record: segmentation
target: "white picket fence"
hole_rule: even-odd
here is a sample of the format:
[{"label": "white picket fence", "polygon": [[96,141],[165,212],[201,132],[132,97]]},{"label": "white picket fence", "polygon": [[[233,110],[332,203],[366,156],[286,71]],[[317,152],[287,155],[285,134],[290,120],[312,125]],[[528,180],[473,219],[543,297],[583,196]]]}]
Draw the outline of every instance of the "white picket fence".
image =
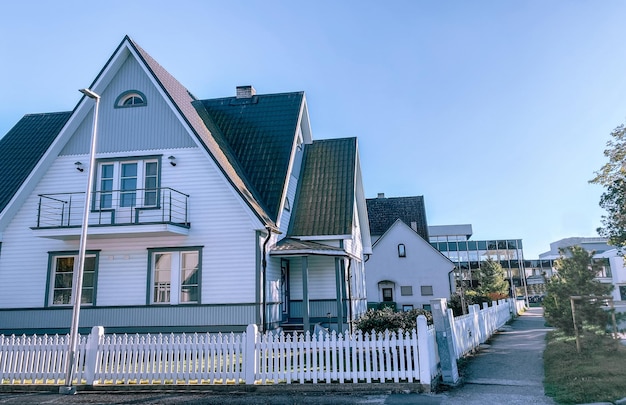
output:
[{"label": "white picket fence", "polygon": [[496,302],[490,307],[485,303],[483,309],[477,304],[469,306],[469,314],[453,318],[452,311],[448,308],[449,318],[453,319],[452,328],[456,358],[459,359],[482,344],[515,315],[521,313],[523,306],[523,301],[518,301],[522,303],[522,307],[514,300],[501,300]]},{"label": "white picket fence", "polygon": [[[245,333],[232,334],[104,335],[103,327],[93,327],[91,335],[79,337],[74,385],[115,384],[240,384],[416,382],[429,387],[441,372],[435,328],[427,325],[425,317],[419,316],[416,330],[402,332],[338,334],[330,333],[290,335],[258,332],[256,325],[249,325]],[[0,384],[65,384],[68,336],[0,336]],[[515,308],[513,301],[502,301],[491,307],[471,306],[469,315],[455,318],[448,311],[457,359],[477,347],[509,320]]]},{"label": "white picket fence", "polygon": [[[358,382],[424,382],[429,385],[438,372],[435,333],[432,326],[427,326],[425,317],[419,317],[419,330],[403,332],[340,334],[330,333],[291,335],[266,333],[258,333],[256,325],[250,325],[244,334],[104,335],[102,327],[94,327],[91,334],[80,338],[74,385],[113,384],[252,384]],[[4,384],[60,384],[64,382],[66,368],[67,336],[34,336],[8,337],[0,336],[0,382]]]}]

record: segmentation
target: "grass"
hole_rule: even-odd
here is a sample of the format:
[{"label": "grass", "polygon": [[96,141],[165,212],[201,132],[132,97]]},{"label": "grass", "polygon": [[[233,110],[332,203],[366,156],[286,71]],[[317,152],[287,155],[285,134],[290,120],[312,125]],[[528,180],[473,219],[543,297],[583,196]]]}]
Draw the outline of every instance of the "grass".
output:
[{"label": "grass", "polygon": [[611,402],[626,397],[626,346],[620,344],[618,340],[613,340],[604,336],[598,336],[591,333],[586,334],[581,341],[581,353],[577,353],[575,339],[558,331],[548,333],[547,340],[547,346],[544,352],[544,363],[545,377],[544,386],[546,395],[551,396],[558,404],[575,404],[597,402]]}]

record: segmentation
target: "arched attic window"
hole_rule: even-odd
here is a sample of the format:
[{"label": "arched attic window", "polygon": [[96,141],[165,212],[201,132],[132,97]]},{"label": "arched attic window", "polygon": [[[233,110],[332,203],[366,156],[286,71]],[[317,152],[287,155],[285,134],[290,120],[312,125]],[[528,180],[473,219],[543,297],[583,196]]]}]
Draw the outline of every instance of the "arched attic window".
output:
[{"label": "arched attic window", "polygon": [[136,107],[147,106],[147,101],[145,96],[142,92],[135,90],[131,90],[124,92],[118,96],[115,102],[115,108],[121,108]]},{"label": "arched attic window", "polygon": [[402,257],[406,257],[406,249],[405,245],[401,243],[402,244],[398,244],[398,256],[402,258]]}]

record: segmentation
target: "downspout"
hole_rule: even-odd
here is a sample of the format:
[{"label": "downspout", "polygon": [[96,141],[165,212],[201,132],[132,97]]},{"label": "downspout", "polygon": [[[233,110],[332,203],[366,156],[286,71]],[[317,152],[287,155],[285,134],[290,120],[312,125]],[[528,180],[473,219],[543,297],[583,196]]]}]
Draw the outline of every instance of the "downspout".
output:
[{"label": "downspout", "polygon": [[351,286],[351,272],[350,272],[352,264],[352,260],[348,258],[347,276],[347,280],[348,286],[347,284],[348,304],[348,319],[349,333],[351,334],[353,329],[352,314],[352,309]]},{"label": "downspout", "polygon": [[267,235],[264,241],[262,249],[262,263],[261,286],[261,302],[262,306],[261,317],[261,331],[263,334],[266,330],[266,281],[267,261],[266,257],[267,251],[267,246],[270,240],[272,233],[280,234],[280,232],[274,228],[266,225]]}]

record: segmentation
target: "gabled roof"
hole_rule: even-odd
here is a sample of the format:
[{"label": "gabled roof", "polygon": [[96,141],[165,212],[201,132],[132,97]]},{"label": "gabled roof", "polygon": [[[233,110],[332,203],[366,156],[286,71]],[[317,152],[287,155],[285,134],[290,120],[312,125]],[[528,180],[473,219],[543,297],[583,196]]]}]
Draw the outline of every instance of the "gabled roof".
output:
[{"label": "gabled roof", "polygon": [[221,137],[221,133],[216,131],[217,127],[212,121],[210,117],[202,117],[194,104],[195,99],[190,92],[160,65],[146,52],[127,36],[122,41],[121,47],[126,40],[142,59],[168,97],[192,130],[202,142],[208,152],[213,158],[226,177],[261,221],[267,225],[275,227],[275,221],[268,212],[261,199],[246,177],[245,171],[238,163],[235,156]]},{"label": "gabled roof", "polygon": [[[403,228],[415,232],[408,224],[404,223],[401,219],[398,219],[380,236],[373,246],[374,251],[378,245],[382,244],[385,238],[386,237]],[[454,263],[446,256],[432,245],[420,235],[418,233],[414,233],[414,236],[418,242],[423,245],[426,249],[431,251],[439,256],[444,259],[451,264],[451,267],[454,267]]]},{"label": "gabled roof", "polygon": [[354,207],[357,153],[357,138],[343,138],[316,141],[305,146],[300,177],[300,188],[295,200],[295,210],[292,216],[288,236],[304,236],[351,235],[354,217]]},{"label": "gabled roof", "polygon": [[399,219],[413,228],[413,224],[416,224],[414,229],[425,241],[429,240],[427,223],[423,196],[401,197],[389,198],[381,197],[366,200],[370,227],[370,231],[371,235],[381,235],[384,233]]},{"label": "gabled roof", "polygon": [[71,112],[61,112],[57,113],[30,114],[23,117],[0,141],[0,212],[3,210],[27,178],[56,137],[71,115]]},{"label": "gabled roof", "polygon": [[208,119],[218,128],[221,135],[218,139],[225,143],[221,148],[230,150],[247,179],[258,195],[272,220],[276,221],[278,217],[285,183],[287,179],[290,160],[304,96],[303,92],[263,95],[255,95],[250,98],[238,98],[234,97],[205,100],[194,103],[202,118],[208,123]]}]

